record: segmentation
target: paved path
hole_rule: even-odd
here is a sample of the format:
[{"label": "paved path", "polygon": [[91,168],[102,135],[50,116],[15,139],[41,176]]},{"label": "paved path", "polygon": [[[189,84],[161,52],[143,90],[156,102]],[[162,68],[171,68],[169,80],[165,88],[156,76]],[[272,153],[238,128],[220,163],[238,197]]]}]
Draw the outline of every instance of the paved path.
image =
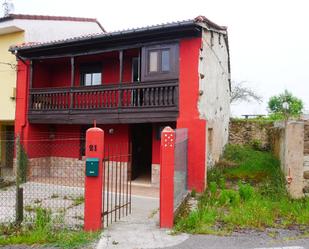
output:
[{"label": "paved path", "polygon": [[104,231],[97,247],[97,249],[124,249],[151,248],[173,246],[183,242],[190,237],[186,234],[174,236],[169,235],[169,230],[158,229],[158,215],[159,199],[150,197],[132,196],[132,214],[113,224],[106,229]]}]

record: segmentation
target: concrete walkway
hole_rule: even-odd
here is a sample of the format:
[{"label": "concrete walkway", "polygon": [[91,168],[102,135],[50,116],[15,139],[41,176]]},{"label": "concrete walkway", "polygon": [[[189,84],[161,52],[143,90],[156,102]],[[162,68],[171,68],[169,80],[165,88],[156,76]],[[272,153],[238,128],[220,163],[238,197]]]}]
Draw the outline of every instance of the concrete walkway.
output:
[{"label": "concrete walkway", "polygon": [[186,234],[176,235],[170,235],[168,230],[163,229],[159,229],[159,214],[158,210],[159,204],[159,199],[155,198],[138,196],[132,196],[132,214],[113,224],[103,231],[102,236],[96,248],[99,249],[107,249],[111,248],[116,249],[130,249],[163,248],[178,245],[190,237]]}]

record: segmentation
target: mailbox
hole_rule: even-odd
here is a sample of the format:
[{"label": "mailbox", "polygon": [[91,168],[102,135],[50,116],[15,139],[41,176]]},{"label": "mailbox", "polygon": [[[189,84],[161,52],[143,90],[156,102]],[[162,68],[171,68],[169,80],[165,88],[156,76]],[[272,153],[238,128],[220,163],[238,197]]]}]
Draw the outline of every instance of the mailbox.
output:
[{"label": "mailbox", "polygon": [[99,159],[97,158],[87,158],[86,161],[86,176],[98,176],[99,164]]}]

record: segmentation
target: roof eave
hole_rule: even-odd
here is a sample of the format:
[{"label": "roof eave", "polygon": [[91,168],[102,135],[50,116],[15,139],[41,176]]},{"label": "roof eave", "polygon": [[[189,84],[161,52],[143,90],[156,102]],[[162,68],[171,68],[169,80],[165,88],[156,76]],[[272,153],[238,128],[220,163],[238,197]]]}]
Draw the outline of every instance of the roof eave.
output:
[{"label": "roof eave", "polygon": [[21,53],[28,52],[43,51],[55,49],[63,47],[78,46],[83,46],[84,43],[92,43],[90,42],[96,43],[102,41],[112,40],[116,40],[123,37],[125,39],[132,37],[147,36],[157,35],[158,33],[162,34],[166,33],[171,33],[187,29],[191,29],[193,30],[197,28],[199,29],[201,26],[192,21],[193,22],[188,22],[180,24],[182,25],[177,24],[173,25],[174,24],[167,24],[162,27],[158,27],[154,26],[140,29],[136,30],[128,30],[110,33],[105,33],[101,35],[82,37],[66,41],[53,42],[49,44],[42,45],[38,44],[31,45],[26,47],[11,46],[8,50],[13,53],[19,52]]}]

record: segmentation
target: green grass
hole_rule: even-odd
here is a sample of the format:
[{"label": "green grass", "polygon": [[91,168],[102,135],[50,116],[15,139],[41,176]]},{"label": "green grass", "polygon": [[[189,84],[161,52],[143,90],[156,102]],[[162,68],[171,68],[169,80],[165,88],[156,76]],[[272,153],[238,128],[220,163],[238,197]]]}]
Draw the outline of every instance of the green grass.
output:
[{"label": "green grass", "polygon": [[6,236],[0,236],[0,246],[11,245],[21,244],[30,245],[34,245],[41,244],[55,246],[65,249],[81,248],[85,245],[98,238],[99,233],[91,233],[82,231],[62,230],[48,230],[37,229],[30,231],[18,231],[12,235]]},{"label": "green grass", "polygon": [[57,228],[56,223],[59,223],[60,217],[52,218],[50,210],[39,207],[35,209],[36,217],[32,226],[13,226],[15,225],[0,226],[0,246],[21,244],[30,245],[36,245],[38,244],[55,246],[61,248],[65,249],[84,248],[85,245],[91,242],[99,237],[99,232],[92,233],[79,230],[73,230],[66,228]]},{"label": "green grass", "polygon": [[269,152],[257,151],[248,146],[228,145],[226,149],[222,160],[218,165],[208,172],[208,188],[199,198],[198,209],[178,219],[175,225],[175,231],[180,231],[192,233],[225,234],[240,229],[256,229],[263,230],[268,227],[283,228],[298,227],[300,230],[309,228],[309,198],[305,198],[298,200],[292,200],[287,193],[285,187],[285,180],[281,172],[278,160]]}]

